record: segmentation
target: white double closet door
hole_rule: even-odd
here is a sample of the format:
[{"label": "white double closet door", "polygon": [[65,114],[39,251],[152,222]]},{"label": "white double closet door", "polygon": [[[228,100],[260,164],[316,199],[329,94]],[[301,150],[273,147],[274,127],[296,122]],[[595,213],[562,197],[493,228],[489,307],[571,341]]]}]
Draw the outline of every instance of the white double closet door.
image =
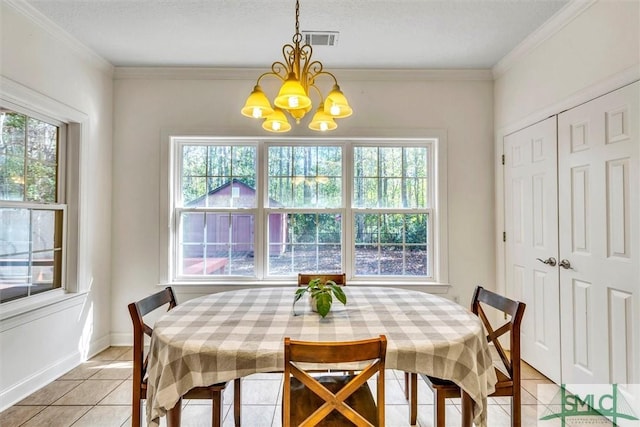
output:
[{"label": "white double closet door", "polygon": [[[640,83],[636,82],[505,137],[504,142],[505,164],[504,174],[506,246],[506,279],[507,293],[527,303],[522,331],[522,355],[525,360],[557,383],[621,384],[620,390],[630,392],[624,385],[640,383],[640,112]],[[640,406],[640,396],[626,395],[631,399]]]}]

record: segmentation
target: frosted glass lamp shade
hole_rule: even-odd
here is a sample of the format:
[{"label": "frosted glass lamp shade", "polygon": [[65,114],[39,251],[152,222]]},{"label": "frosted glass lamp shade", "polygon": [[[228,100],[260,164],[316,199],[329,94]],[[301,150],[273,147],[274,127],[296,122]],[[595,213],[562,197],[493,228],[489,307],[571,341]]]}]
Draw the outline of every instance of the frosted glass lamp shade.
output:
[{"label": "frosted glass lamp shade", "polygon": [[275,108],[273,113],[266,118],[262,125],[263,129],[272,132],[281,133],[289,131],[291,127],[283,111],[279,108]]},{"label": "frosted glass lamp shade", "polygon": [[265,118],[274,112],[267,97],[266,96],[259,85],[256,85],[247,99],[244,107],[242,108],[241,113],[245,116],[252,118]]},{"label": "frosted glass lamp shade", "polygon": [[329,115],[324,112],[324,106],[320,104],[320,106],[309,124],[309,129],[317,131],[328,131],[336,129],[337,125],[332,116]]},{"label": "frosted glass lamp shade", "polygon": [[353,111],[349,105],[347,99],[341,91],[338,85],[334,85],[332,90],[326,98],[324,102],[324,112],[330,115],[335,118],[343,118],[347,117],[351,115]]},{"label": "frosted glass lamp shade", "polygon": [[281,87],[278,95],[274,101],[275,106],[285,110],[292,110],[305,109],[311,105],[311,100],[307,95],[305,90],[301,83],[296,78],[294,74],[290,73],[287,79]]}]

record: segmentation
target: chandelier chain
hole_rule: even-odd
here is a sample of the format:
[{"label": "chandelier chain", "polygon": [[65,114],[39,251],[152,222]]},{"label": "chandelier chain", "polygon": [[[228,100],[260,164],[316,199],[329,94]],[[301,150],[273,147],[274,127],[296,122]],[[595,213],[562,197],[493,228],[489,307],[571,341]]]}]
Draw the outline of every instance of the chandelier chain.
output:
[{"label": "chandelier chain", "polygon": [[296,34],[299,34],[299,0],[296,0],[295,17],[295,30]]}]

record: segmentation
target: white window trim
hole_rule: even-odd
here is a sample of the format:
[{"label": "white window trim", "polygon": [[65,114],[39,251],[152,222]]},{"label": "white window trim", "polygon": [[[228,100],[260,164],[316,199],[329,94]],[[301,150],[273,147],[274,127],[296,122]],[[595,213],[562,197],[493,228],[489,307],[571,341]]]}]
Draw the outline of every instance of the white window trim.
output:
[{"label": "white window trim", "polygon": [[[448,249],[447,172],[447,132],[443,129],[352,129],[349,133],[334,137],[318,138],[297,136],[293,137],[252,136],[238,136],[237,130],[226,129],[195,130],[191,129],[164,129],[161,136],[160,171],[160,190],[159,271],[158,286],[174,285],[185,286],[192,285],[198,288],[218,288],[223,284],[218,281],[197,282],[171,281],[172,241],[171,224],[173,220],[173,197],[172,188],[176,171],[170,167],[175,164],[172,138],[212,138],[231,141],[240,140],[250,143],[265,142],[258,151],[258,171],[260,178],[264,179],[263,162],[264,146],[274,142],[291,143],[303,141],[311,143],[328,143],[346,141],[351,143],[400,141],[405,142],[435,139],[431,159],[435,183],[432,187],[436,193],[430,218],[432,234],[433,252],[438,254],[437,260],[432,260],[433,280],[425,281],[415,277],[408,277],[352,279],[349,284],[401,286],[424,286],[444,289],[449,286]],[[233,286],[274,284],[283,285],[294,283],[294,279],[237,280],[227,281],[223,285]],[[344,191],[351,191],[351,182],[346,178],[347,187]],[[349,154],[342,157],[344,162],[350,162]],[[265,242],[257,241],[261,245]]]},{"label": "white window trim", "polygon": [[[66,246],[66,258],[63,262],[64,289],[59,289],[5,303],[0,306],[0,322],[28,313],[32,313],[41,309],[67,300],[79,294],[88,292],[91,282],[90,260],[91,252],[88,211],[89,192],[91,180],[90,167],[91,149],[88,143],[89,117],[84,113],[33,90],[5,77],[0,76],[0,101],[2,105],[17,112],[35,113],[66,124],[66,154],[64,159],[66,175],[60,183],[66,187],[66,206],[64,242]],[[69,224],[77,224],[77,227],[68,227]]]}]

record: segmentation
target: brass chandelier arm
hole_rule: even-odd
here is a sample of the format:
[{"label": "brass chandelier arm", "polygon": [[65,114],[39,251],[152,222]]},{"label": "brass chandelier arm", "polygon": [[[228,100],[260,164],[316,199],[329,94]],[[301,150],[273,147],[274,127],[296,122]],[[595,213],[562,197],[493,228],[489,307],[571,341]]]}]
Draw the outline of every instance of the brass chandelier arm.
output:
[{"label": "brass chandelier arm", "polygon": [[297,76],[299,71],[295,69],[299,67],[299,61],[297,53],[298,45],[285,44],[282,49],[282,53],[286,65],[286,69],[287,73],[294,72]]},{"label": "brass chandelier arm", "polygon": [[[308,89],[314,88],[319,98],[320,102],[323,102],[324,98],[321,91],[320,90],[314,83],[310,83],[308,87],[310,88]],[[310,96],[311,92],[309,89],[309,94]]]},{"label": "brass chandelier arm", "polygon": [[[259,85],[261,81],[264,77],[271,76],[276,77],[282,81],[286,81],[286,76],[283,77],[278,71],[272,68],[272,71],[269,71],[264,73],[260,75],[256,81],[256,85]],[[283,64],[279,64],[283,66],[285,65]]]},{"label": "brass chandelier arm", "polygon": [[308,74],[310,75],[309,81],[313,84],[315,84],[315,79],[318,77],[324,76],[328,76],[332,79],[333,79],[334,84],[338,84],[336,77],[331,73],[327,71],[323,71],[322,64],[318,62],[320,66],[319,70],[314,70]]}]

